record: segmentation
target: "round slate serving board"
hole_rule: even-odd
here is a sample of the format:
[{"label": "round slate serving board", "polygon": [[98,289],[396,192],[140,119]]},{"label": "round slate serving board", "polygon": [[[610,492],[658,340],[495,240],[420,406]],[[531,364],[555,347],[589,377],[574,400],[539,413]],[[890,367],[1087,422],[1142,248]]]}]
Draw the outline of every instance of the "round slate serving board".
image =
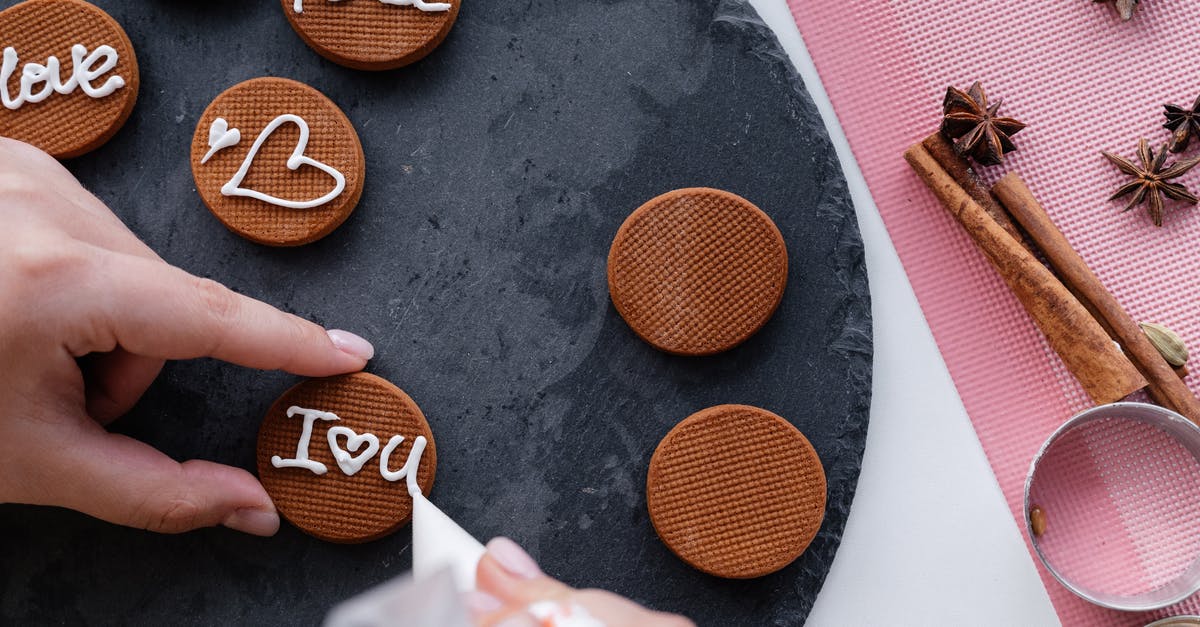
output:
[{"label": "round slate serving board", "polygon": [[[744,2],[728,0],[469,0],[444,47],[414,67],[378,74],[347,70],[321,59],[295,36],[276,2],[145,0],[97,0],[128,30],[142,65],[142,93],[132,119],[110,144],[68,166],[166,260],[328,326],[351,329],[373,340],[378,352],[369,369],[401,386],[424,410],[437,438],[439,468],[432,499],[480,539],[507,534],[527,547],[549,573],[576,585],[608,588],[660,609],[684,612],[704,625],[792,625],[804,621],[833,558],[855,491],[867,425],[871,367],[870,307],[861,241],[843,177],[818,114],[774,38]],[[409,530],[361,547],[324,544],[286,525],[274,539],[256,539],[219,528],[166,537],[109,525],[66,511],[10,505],[0,509],[0,623],[313,624],[337,601],[405,571],[412,563]],[[747,581],[719,580],[691,570],[656,538],[645,511],[644,479],[653,448],[674,424],[701,408],[721,403],[755,404],[786,417],[806,434],[820,454],[829,478],[829,511],[819,536],[801,559],[774,575]],[[789,247],[790,280],[780,310],[759,334],[729,353],[709,358],[671,357],[646,346],[621,320],[607,298],[605,260],[612,237],[630,211],[661,192],[701,184],[742,194],[774,217]],[[366,189],[356,213],[330,237],[294,251],[260,247],[231,234],[211,216],[195,193],[187,155],[196,120],[210,100],[236,81],[274,74],[307,82],[340,104],[360,132],[368,162]],[[256,430],[265,410],[296,378],[201,360],[169,365],[135,411],[115,426],[179,459],[200,457],[253,469]]]}]

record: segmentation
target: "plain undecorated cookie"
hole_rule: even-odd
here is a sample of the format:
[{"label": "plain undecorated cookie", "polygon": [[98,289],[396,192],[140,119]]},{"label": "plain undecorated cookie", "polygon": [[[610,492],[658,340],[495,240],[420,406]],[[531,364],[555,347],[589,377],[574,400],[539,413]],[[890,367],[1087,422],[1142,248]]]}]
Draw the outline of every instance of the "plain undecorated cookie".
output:
[{"label": "plain undecorated cookie", "polygon": [[718,577],[743,579],[764,576],[784,568],[802,554],[818,532],[824,518],[827,486],[821,460],[807,439],[786,420],[766,410],[744,405],[720,405],[697,412],[677,425],[664,437],[651,458],[646,487],[648,511],[654,528],[667,547],[689,565]]},{"label": "plain undecorated cookie", "polygon": [[608,285],[614,307],[638,336],[660,350],[677,355],[709,355],[729,350],[748,339],[763,327],[780,304],[787,280],[788,267],[786,245],[777,227],[766,214],[744,198],[728,192],[706,188],[680,189],[654,198],[633,212],[619,228],[608,256]]},{"label": "plain undecorated cookie", "polygon": [[[428,440],[420,462],[416,480],[423,494],[429,494],[436,473],[437,457],[432,431],[421,410],[409,396],[388,381],[367,372],[305,381],[284,393],[269,409],[258,434],[257,462],[259,477],[282,517],[309,535],[335,543],[358,543],[378,539],[393,532],[411,520],[413,502],[404,480],[386,481],[380,469],[383,449],[394,435],[405,437],[390,457],[389,470],[398,471],[404,466],[418,435]],[[359,436],[374,434],[380,446],[353,475],[347,475],[336,461],[328,438],[330,428],[347,427]],[[339,420],[313,419],[307,454],[308,459],[326,467],[323,475],[301,467],[276,467],[272,457],[295,460],[306,418],[300,413],[288,416],[289,407],[333,413]],[[365,442],[352,451],[348,434],[334,438],[346,453],[365,453],[371,444]]]},{"label": "plain undecorated cookie", "polygon": [[[29,0],[0,11],[0,47],[13,49],[17,61],[6,83],[7,94],[5,106],[0,107],[0,135],[28,143],[58,158],[71,158],[90,152],[107,142],[124,125],[134,108],[140,84],[138,65],[132,43],[120,25],[104,11],[82,0]],[[59,63],[59,74],[50,73],[23,92],[21,80],[28,63],[45,70],[52,55]],[[80,58],[86,72],[76,77],[75,56]],[[94,95],[90,95],[79,82],[83,78]],[[77,56],[72,53],[76,44],[84,47]],[[116,56],[105,54],[101,46],[108,46]],[[100,72],[109,63],[112,69]]]}]

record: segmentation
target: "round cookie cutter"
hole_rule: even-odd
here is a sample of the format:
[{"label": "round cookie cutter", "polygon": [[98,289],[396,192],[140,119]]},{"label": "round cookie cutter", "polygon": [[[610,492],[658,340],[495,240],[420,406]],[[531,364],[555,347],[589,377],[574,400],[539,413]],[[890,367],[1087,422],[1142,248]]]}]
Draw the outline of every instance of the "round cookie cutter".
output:
[{"label": "round cookie cutter", "polygon": [[1194,615],[1181,615],[1160,619],[1146,625],[1146,627],[1200,627],[1200,616]]},{"label": "round cookie cutter", "polygon": [[1145,403],[1121,402],[1088,409],[1071,418],[1050,436],[1031,462],[1024,489],[1025,528],[1036,554],[1052,576],[1075,595],[1100,606],[1121,611],[1150,611],[1170,606],[1200,590],[1200,431],[1200,427],[1173,411]]}]

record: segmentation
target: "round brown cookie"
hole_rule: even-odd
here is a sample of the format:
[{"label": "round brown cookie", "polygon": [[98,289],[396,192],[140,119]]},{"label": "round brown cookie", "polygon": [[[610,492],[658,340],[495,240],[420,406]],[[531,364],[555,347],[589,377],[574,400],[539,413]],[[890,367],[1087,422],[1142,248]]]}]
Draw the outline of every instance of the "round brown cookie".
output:
[{"label": "round brown cookie", "polygon": [[638,336],[661,350],[678,355],[709,355],[731,349],[752,336],[769,320],[781,301],[787,279],[787,250],[779,230],[767,215],[745,199],[731,193],[707,188],[692,188],[673,191],[653,199],[634,211],[619,228],[608,257],[608,283],[613,305]]},{"label": "round brown cookie", "polygon": [[[132,43],[120,25],[104,11],[82,0],[28,0],[0,12],[0,42],[12,72],[3,74],[5,92],[0,113],[0,135],[29,143],[58,158],[77,157],[106,143],[125,123],[134,108],[140,84],[138,66]],[[40,74],[41,80],[21,82],[27,70]]]},{"label": "round brown cookie", "polygon": [[384,70],[398,68],[418,61],[442,43],[455,23],[462,0],[337,0],[281,0],[282,7],[293,28],[307,44],[324,57],[338,64],[361,70]]},{"label": "round brown cookie", "polygon": [[[281,515],[301,530],[323,540],[340,543],[358,543],[377,539],[392,533],[411,519],[412,501],[403,478],[393,482],[385,479],[379,466],[387,444],[394,435],[405,437],[387,461],[390,472],[402,470],[418,435],[428,440],[418,466],[418,485],[425,495],[432,489],[437,463],[436,449],[431,429],[420,409],[408,395],[388,381],[366,372],[305,381],[284,393],[269,410],[258,433],[257,462],[259,477]],[[328,438],[331,427],[350,428],[357,436],[375,435],[379,446],[353,475],[347,475],[336,460]],[[301,412],[287,413],[291,407],[335,414],[338,420],[313,418],[306,454],[308,461],[324,465],[324,475],[307,468],[290,466],[288,460],[299,459],[304,425],[311,420]],[[349,433],[335,434],[339,447],[348,454],[367,454],[373,446],[367,442],[351,443]]]},{"label": "round brown cookie", "polygon": [[819,457],[805,436],[783,418],[763,409],[741,405],[720,405],[697,412],[674,427],[659,444],[651,459],[647,480],[647,503],[651,521],[663,542],[686,563],[704,572],[721,577],[742,579],[763,576],[785,567],[801,555],[815,537],[825,516],[826,478]]},{"label": "round brown cookie", "polygon": [[[353,125],[337,105],[310,86],[288,79],[267,77],[249,80],[234,86],[218,96],[203,113],[196,128],[191,151],[191,164],[198,192],[209,209],[227,228],[257,243],[275,246],[298,246],[318,240],[332,232],[351,215],[362,193],[366,169],[362,146]],[[261,138],[262,143],[240,182],[236,178]],[[344,189],[335,195],[338,180],[330,168],[344,177]],[[280,118],[295,115],[308,127],[307,143],[303,142],[303,128],[295,118]],[[284,206],[287,202],[318,204],[310,207]],[[250,194],[266,194],[273,198],[269,200]],[[263,133],[274,124],[275,129],[263,138]]]}]

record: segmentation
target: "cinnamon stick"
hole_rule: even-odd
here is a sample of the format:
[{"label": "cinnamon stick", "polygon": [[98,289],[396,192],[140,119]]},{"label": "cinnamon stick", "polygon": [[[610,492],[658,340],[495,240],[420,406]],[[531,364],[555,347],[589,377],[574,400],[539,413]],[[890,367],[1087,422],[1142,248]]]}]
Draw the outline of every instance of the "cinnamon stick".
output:
[{"label": "cinnamon stick", "polygon": [[[965,157],[958,153],[951,142],[940,132],[936,132],[923,140],[922,144],[947,173],[994,219],[1015,239],[1037,257],[1039,253],[1012,220],[1008,212],[978,178]],[[1098,312],[1093,310],[1089,302],[1076,292],[1072,285],[1065,285],[1089,312],[1105,329],[1111,338],[1117,339],[1115,332],[1109,328],[1107,322]]]},{"label": "cinnamon stick", "polygon": [[951,142],[940,132],[936,132],[921,141],[924,148],[967,194],[1012,237],[1017,241],[1023,243],[1024,238],[1004,209],[981,182],[967,161],[954,148]]},{"label": "cinnamon stick", "polygon": [[972,238],[1027,310],[1052,347],[1095,403],[1115,402],[1146,386],[1146,380],[1115,345],[1102,327],[1060,281],[973,199],[937,161],[922,144],[916,144],[905,151],[905,159]]},{"label": "cinnamon stick", "polygon": [[1126,353],[1149,383],[1151,395],[1155,400],[1200,425],[1200,402],[1156,349],[1133,319],[1125,312],[1059,230],[1022,180],[1014,173],[1009,173],[992,188],[999,200],[1024,228],[1065,282],[1075,288],[1092,306],[1113,330]]}]

